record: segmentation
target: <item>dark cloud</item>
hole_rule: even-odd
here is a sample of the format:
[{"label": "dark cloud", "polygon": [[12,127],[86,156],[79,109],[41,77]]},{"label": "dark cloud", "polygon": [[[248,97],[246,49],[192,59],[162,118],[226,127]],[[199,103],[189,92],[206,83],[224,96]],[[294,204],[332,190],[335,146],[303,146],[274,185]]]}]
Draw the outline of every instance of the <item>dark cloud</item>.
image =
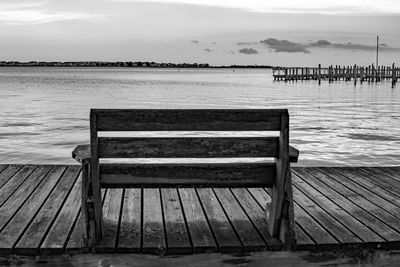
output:
[{"label": "dark cloud", "polygon": [[[327,40],[318,40],[317,42],[313,42],[309,40],[308,43],[297,43],[286,40],[280,40],[273,38],[268,38],[259,42],[266,45],[270,48],[275,52],[280,52],[297,53],[295,52],[304,53],[310,53],[309,48],[324,48],[345,49],[355,51],[361,50],[366,51],[376,50],[376,45],[367,45],[348,42],[346,43],[333,43]],[[399,51],[400,49],[396,48],[390,47],[386,44],[382,43],[380,46],[380,50],[386,51],[390,50],[395,51]]]},{"label": "dark cloud", "polygon": [[258,51],[252,48],[243,48],[239,50],[239,53],[244,54],[250,55],[251,54],[259,54]]},{"label": "dark cloud", "polygon": [[203,50],[207,52],[212,52],[212,50],[208,48],[207,48]]},{"label": "dark cloud", "polygon": [[[344,49],[355,50],[364,50],[368,51],[375,50],[377,46],[371,45],[367,45],[351,43],[352,42],[344,43],[332,43],[326,40],[320,40],[316,42],[312,42],[308,45],[311,47],[332,48]],[[392,48],[388,46],[389,45],[382,43],[384,44],[380,44],[380,49],[383,50],[399,50],[396,48]]]},{"label": "dark cloud", "polygon": [[200,42],[197,40],[192,40],[191,43],[199,44],[198,43]]},{"label": "dark cloud", "polygon": [[304,53],[310,53],[309,49],[308,51],[305,45],[298,43],[291,42],[287,40],[280,40],[273,38],[267,38],[269,39],[261,40],[260,43],[261,43],[268,46],[276,52],[280,52],[297,53],[295,52]]},{"label": "dark cloud", "polygon": [[246,45],[254,45],[259,43],[256,42],[239,42],[235,45],[241,46]]},{"label": "dark cloud", "polygon": [[331,46],[332,44],[332,43],[326,40],[318,40],[318,41],[314,43],[312,42],[311,41],[310,46],[315,47],[320,47]]}]

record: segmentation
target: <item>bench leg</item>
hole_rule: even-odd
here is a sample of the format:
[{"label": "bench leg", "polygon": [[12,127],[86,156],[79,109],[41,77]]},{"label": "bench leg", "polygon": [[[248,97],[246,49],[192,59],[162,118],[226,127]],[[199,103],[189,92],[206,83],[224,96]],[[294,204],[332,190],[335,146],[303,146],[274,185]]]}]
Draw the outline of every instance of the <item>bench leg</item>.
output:
[{"label": "bench leg", "polygon": [[[269,233],[270,233],[272,237],[276,238],[283,242],[286,248],[293,248],[295,245],[294,222],[293,194],[292,191],[292,183],[290,167],[286,174],[285,184],[281,186],[283,186],[283,190],[278,190],[278,184],[274,185],[274,187],[269,190],[271,198],[271,202],[267,204],[265,211],[265,217],[268,222]],[[278,198],[282,203],[279,207],[278,203],[279,203]]]},{"label": "bench leg", "polygon": [[[85,230],[84,237],[86,245],[90,250],[94,251],[97,240],[99,240],[97,231],[103,232],[100,224],[100,228],[96,223],[96,210],[94,192],[93,182],[91,178],[90,171],[90,166],[88,162],[82,162],[82,202],[81,209]],[[101,207],[101,198],[100,200],[100,209]],[[98,195],[100,195],[100,192],[98,192]],[[102,214],[100,210],[100,215]]]}]

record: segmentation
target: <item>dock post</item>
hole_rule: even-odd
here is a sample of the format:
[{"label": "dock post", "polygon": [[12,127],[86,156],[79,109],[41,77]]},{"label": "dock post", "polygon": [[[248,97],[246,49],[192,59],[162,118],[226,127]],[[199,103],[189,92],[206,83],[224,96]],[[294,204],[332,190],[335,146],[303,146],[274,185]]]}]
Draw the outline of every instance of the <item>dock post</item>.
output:
[{"label": "dock post", "polygon": [[394,62],[392,65],[392,88],[395,86],[396,82],[396,70]]},{"label": "dock post", "polygon": [[321,85],[321,64],[319,64],[318,67],[318,84]]},{"label": "dock post", "polygon": [[354,86],[356,86],[357,80],[357,67],[358,66],[354,65],[353,70],[354,84]]}]

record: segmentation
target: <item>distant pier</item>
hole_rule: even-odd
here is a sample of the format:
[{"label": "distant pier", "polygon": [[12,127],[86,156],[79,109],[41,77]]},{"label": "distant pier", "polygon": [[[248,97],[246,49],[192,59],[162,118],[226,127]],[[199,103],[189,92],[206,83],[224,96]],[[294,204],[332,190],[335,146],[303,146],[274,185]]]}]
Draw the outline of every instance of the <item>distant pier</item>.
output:
[{"label": "distant pier", "polygon": [[400,68],[395,66],[394,62],[391,66],[378,66],[377,68],[373,65],[366,67],[354,65],[354,66],[331,66],[322,68],[320,64],[316,67],[273,67],[273,76],[275,81],[287,81],[310,80],[317,80],[320,84],[322,80],[327,80],[330,82],[341,80],[346,81],[353,81],[354,84],[366,82],[378,82],[387,80],[391,80],[393,87],[400,78]]}]

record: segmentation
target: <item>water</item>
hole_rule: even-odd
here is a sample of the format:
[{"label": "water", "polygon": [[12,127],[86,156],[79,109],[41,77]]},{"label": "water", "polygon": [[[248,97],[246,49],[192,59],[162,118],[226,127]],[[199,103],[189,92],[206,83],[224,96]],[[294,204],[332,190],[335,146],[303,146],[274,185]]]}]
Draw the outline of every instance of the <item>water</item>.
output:
[{"label": "water", "polygon": [[289,108],[290,117],[290,143],[300,150],[300,164],[306,166],[353,166],[400,165],[400,88],[391,88],[390,83],[365,84],[354,87],[352,82],[339,82],[331,84],[323,81],[321,87],[314,81],[288,83],[273,82],[271,70],[209,69],[200,70],[104,68],[0,68],[0,90],[2,99],[0,107],[0,163],[73,163],[70,152],[76,145],[89,142],[88,118],[90,108]]}]

